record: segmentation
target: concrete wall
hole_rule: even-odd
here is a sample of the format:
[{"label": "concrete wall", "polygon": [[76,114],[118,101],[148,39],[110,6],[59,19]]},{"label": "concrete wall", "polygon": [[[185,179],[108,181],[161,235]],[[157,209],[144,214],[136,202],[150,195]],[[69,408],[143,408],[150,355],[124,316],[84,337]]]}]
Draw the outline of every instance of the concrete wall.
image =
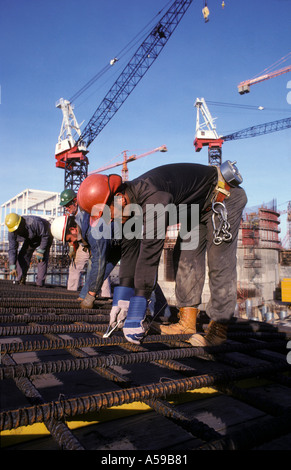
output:
[{"label": "concrete wall", "polygon": [[[280,280],[284,277],[291,277],[291,267],[281,267],[279,264],[279,254],[278,250],[270,249],[263,249],[247,250],[243,247],[239,247],[237,253],[237,265],[238,287],[244,294],[248,293],[247,297],[252,296],[256,296],[258,305],[262,301],[269,302],[275,299],[275,290],[280,286]],[[175,283],[173,279],[171,267],[171,251],[167,250],[163,253],[159,267],[159,283],[169,303],[173,305],[176,305],[175,292]],[[209,297],[208,270],[207,268],[205,283],[202,295],[202,306],[209,301]]]},{"label": "concrete wall", "polygon": [[238,247],[237,260],[238,258],[237,267],[238,279],[239,287],[255,291],[257,297],[261,297],[266,302],[270,301],[274,299],[275,291],[280,284],[279,263],[279,254],[278,250],[263,248],[262,249],[258,248],[249,251],[242,247]]}]

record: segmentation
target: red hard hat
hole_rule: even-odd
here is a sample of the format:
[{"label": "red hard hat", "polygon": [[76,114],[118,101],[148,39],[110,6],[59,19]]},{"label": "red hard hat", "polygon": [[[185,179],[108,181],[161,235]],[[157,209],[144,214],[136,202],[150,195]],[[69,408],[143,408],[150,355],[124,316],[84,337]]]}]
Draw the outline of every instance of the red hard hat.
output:
[{"label": "red hard hat", "polygon": [[92,210],[94,206],[98,206],[101,212],[103,207],[109,202],[116,192],[119,187],[122,183],[122,179],[121,176],[114,174],[110,175],[106,175],[92,174],[87,177],[81,184],[79,188],[77,196],[77,200],[79,207],[87,213],[92,214]]}]

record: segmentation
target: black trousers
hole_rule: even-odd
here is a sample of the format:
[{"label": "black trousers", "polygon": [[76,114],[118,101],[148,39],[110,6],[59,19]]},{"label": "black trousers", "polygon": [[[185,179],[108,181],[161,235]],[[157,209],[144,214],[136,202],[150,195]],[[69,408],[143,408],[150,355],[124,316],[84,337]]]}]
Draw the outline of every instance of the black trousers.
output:
[{"label": "black trousers", "polygon": [[[29,240],[25,240],[18,254],[17,261],[17,280],[19,281],[22,277],[26,277],[34,251],[35,251],[40,244],[34,244],[29,242]],[[44,286],[48,266],[50,249],[53,241],[53,237],[51,237],[45,251],[43,261],[37,263],[37,272],[36,285],[40,286]]]},{"label": "black trousers", "polygon": [[199,228],[199,238],[196,249],[191,250],[185,249],[181,249],[181,239],[178,238],[173,254],[176,280],[176,297],[178,307],[197,306],[201,303],[201,298],[205,280],[206,260],[208,264],[209,278],[210,299],[206,307],[206,314],[214,321],[228,320],[233,316],[237,299],[237,274],[236,270],[237,262],[237,243],[239,228],[243,210],[247,202],[247,198],[245,192],[242,188],[239,187],[230,189],[230,196],[224,200],[228,215],[228,220],[232,237],[231,242],[223,242],[219,245],[213,244],[213,237],[212,210],[203,213],[200,219]]}]

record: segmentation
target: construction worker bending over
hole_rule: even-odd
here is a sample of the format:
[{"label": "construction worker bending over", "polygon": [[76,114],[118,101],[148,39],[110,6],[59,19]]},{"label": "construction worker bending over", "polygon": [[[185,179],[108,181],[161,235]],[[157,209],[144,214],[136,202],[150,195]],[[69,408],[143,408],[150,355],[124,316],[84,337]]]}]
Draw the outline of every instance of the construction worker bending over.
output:
[{"label": "construction worker bending over", "polygon": [[[9,246],[8,255],[9,259],[10,273],[20,284],[25,284],[27,274],[33,253],[36,251],[36,257],[38,262],[37,267],[37,272],[36,285],[40,287],[44,285],[48,264],[50,248],[53,240],[50,229],[50,223],[46,220],[37,216],[21,216],[15,213],[9,213],[4,220],[9,232],[8,236]],[[19,243],[23,242],[21,249],[18,254]]]},{"label": "construction worker bending over", "polygon": [[111,229],[110,225],[104,224],[104,231],[100,233],[100,226],[103,222],[102,218],[97,225],[91,227],[89,221],[91,216],[83,211],[79,211],[78,216],[78,225],[75,218],[71,216],[61,216],[56,218],[52,223],[52,233],[55,238],[65,243],[73,243],[80,239],[81,235],[82,245],[87,247],[89,258],[89,263],[85,283],[80,293],[81,302],[80,306],[85,309],[89,309],[93,308],[94,302],[101,289],[112,270],[120,259],[120,244],[116,244],[111,235]]},{"label": "construction worker bending over", "polygon": [[[69,267],[68,279],[67,284],[67,289],[70,290],[77,291],[80,285],[81,273],[85,268],[89,261],[89,252],[80,241],[79,239],[74,242],[69,244],[69,256],[71,261]],[[78,218],[79,210],[77,202],[77,196],[75,192],[71,189],[66,189],[60,193],[60,204],[65,210],[65,214],[76,217]]]},{"label": "construction worker bending over", "polygon": [[80,295],[82,299],[81,308],[92,308],[96,296],[101,295],[101,297],[111,297],[111,285],[109,276],[121,257],[121,245],[112,238],[112,228],[111,224],[107,225],[101,217],[96,224],[90,225],[90,215],[84,211],[80,211],[78,219],[76,219],[82,240],[89,248],[90,256],[84,285],[81,290]]},{"label": "construction worker bending over", "polygon": [[[179,308],[179,322],[168,327],[156,324],[162,334],[171,334],[192,333],[190,344],[197,345],[219,344],[226,339],[226,327],[235,310],[237,291],[236,262],[237,238],[243,209],[247,201],[245,192],[239,185],[242,179],[234,164],[228,161],[218,167],[187,163],[166,165],[156,168],[129,182],[123,183],[118,175],[89,175],[80,186],[77,197],[79,206],[87,212],[96,216],[101,215],[109,208],[112,219],[121,221],[123,230],[122,235],[122,254],[120,268],[120,285],[112,308],[110,321],[115,323],[118,318],[118,310],[113,310],[118,302],[129,301],[129,306],[125,316],[124,308],[122,313],[125,318],[123,332],[128,341],[139,344],[146,332],[145,317],[148,302],[155,285],[160,257],[164,246],[165,228],[175,223],[180,223],[180,232],[175,249],[176,301]],[[205,337],[196,333],[196,321],[205,279],[205,257],[207,253],[209,273],[210,299],[206,308],[206,312],[211,320]],[[159,224],[162,213],[165,227]],[[172,217],[176,209],[177,221]]]}]

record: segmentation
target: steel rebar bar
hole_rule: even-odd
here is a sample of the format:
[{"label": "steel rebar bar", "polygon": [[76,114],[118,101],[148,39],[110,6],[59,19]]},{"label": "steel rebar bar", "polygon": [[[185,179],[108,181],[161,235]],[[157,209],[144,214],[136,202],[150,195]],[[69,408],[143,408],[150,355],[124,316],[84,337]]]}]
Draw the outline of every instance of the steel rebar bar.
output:
[{"label": "steel rebar bar", "polygon": [[230,370],[180,379],[129,388],[96,394],[75,397],[19,409],[0,412],[0,430],[4,430],[16,428],[20,426],[25,426],[54,418],[58,420],[65,419],[81,414],[82,415],[90,412],[97,411],[126,403],[131,403],[135,401],[143,401],[147,399],[164,397],[171,394],[183,393],[187,391],[204,387],[208,387],[252,377],[260,376],[283,369],[283,365],[267,364],[249,368],[249,367],[237,370]]}]

